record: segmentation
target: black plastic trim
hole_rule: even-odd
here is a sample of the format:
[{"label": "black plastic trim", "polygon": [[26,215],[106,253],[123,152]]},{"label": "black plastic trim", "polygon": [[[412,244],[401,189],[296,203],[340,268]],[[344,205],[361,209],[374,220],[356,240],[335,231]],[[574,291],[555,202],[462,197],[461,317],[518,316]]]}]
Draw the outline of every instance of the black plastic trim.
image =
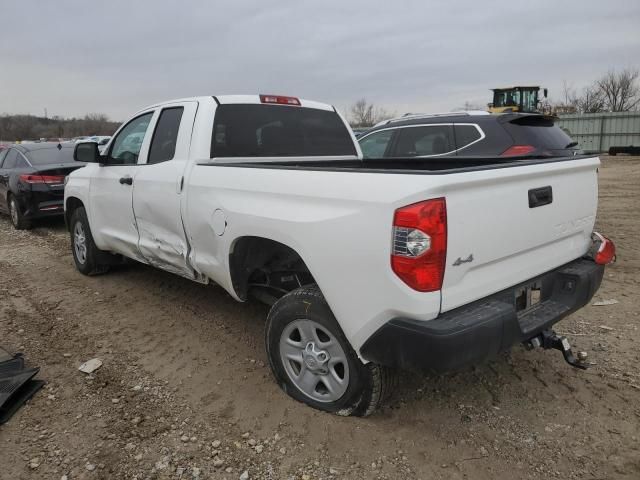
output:
[{"label": "black plastic trim", "polygon": [[[321,171],[355,173],[373,173],[419,175],[443,175],[497,169],[572,161],[593,158],[598,155],[578,155],[563,157],[511,157],[507,159],[495,157],[440,157],[445,161],[451,164],[451,168],[436,170],[428,170],[405,168],[375,168],[376,163],[400,163],[404,161],[408,163],[416,164],[421,160],[417,157],[407,158],[391,158],[352,160],[320,160],[284,161],[270,162],[272,161],[256,162],[246,161],[238,162],[217,160],[213,161],[201,161],[196,164],[200,166],[287,170],[306,171]],[[487,161],[486,164],[455,168],[456,163],[460,164],[466,161],[471,162]],[[429,161],[433,162],[434,158],[430,157],[421,161],[425,165],[429,165]],[[346,166],[349,162],[356,165]]]},{"label": "black plastic trim", "polygon": [[[384,325],[365,342],[360,351],[364,359],[387,366],[405,369],[424,369],[440,372],[454,370],[481,362],[496,355],[517,343],[526,341],[587,304],[600,286],[604,272],[604,266],[598,265],[591,259],[578,259],[557,269],[465,306],[449,311],[430,321],[424,321],[405,318],[395,318]],[[541,285],[540,303],[530,310],[516,311],[516,290],[534,283]]]}]

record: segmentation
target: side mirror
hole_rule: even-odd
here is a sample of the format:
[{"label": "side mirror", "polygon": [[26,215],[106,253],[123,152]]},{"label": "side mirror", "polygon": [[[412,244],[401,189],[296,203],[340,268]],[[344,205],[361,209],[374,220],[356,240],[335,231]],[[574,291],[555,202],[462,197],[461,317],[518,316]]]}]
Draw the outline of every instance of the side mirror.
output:
[{"label": "side mirror", "polygon": [[548,89],[546,88],[543,89],[544,98],[547,98],[548,94]]},{"label": "side mirror", "polygon": [[97,142],[83,142],[75,145],[74,152],[74,160],[77,161],[87,163],[99,163],[101,160],[101,158]]}]

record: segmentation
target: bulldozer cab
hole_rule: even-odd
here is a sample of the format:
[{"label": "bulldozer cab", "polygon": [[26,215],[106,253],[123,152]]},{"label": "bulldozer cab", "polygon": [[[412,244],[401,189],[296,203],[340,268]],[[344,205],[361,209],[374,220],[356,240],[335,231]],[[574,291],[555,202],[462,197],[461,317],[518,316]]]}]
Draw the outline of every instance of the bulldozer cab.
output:
[{"label": "bulldozer cab", "polygon": [[[539,97],[540,86],[516,86],[518,87],[500,88],[492,89],[493,93],[493,102],[488,105],[490,113],[516,112],[535,113],[540,111],[539,106],[540,102]],[[547,95],[546,87],[543,91],[545,99]]]}]

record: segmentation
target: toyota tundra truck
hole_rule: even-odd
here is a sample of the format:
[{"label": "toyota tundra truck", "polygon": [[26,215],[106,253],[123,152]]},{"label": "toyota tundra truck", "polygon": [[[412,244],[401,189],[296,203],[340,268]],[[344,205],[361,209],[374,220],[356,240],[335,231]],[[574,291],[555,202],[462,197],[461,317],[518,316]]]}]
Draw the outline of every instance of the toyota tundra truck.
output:
[{"label": "toyota tundra truck", "polygon": [[102,155],[94,142],[75,145],[75,159],[88,165],[68,175],[64,203],[75,267],[84,275],[96,275],[129,258],[205,284],[215,282],[241,303],[252,297],[271,305],[265,328],[266,351],[274,377],[286,394],[315,408],[344,415],[369,415],[391,390],[396,369],[426,369],[440,372],[462,368],[488,359],[518,343],[561,350],[568,362],[583,369],[588,362],[573,353],[566,339],[553,333],[553,324],[587,304],[601,284],[604,268],[616,256],[612,241],[593,231],[596,214],[599,158],[590,156],[548,157],[532,156],[363,159],[360,147],[344,118],[330,105],[278,95],[197,97],[158,104],[139,111],[116,132]]}]

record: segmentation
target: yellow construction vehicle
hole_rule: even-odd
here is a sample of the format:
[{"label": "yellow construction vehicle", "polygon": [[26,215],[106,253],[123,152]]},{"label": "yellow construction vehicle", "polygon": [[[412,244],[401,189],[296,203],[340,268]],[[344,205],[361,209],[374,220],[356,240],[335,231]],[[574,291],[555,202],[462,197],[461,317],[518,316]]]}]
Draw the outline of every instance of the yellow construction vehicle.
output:
[{"label": "yellow construction vehicle", "polygon": [[[488,104],[488,111],[492,113],[517,112],[534,113],[541,112],[543,108],[542,102],[539,98],[541,87],[537,86],[514,86],[516,87],[498,88],[492,89],[493,93],[493,102]],[[544,99],[547,99],[548,90],[544,87],[543,92]]]}]

